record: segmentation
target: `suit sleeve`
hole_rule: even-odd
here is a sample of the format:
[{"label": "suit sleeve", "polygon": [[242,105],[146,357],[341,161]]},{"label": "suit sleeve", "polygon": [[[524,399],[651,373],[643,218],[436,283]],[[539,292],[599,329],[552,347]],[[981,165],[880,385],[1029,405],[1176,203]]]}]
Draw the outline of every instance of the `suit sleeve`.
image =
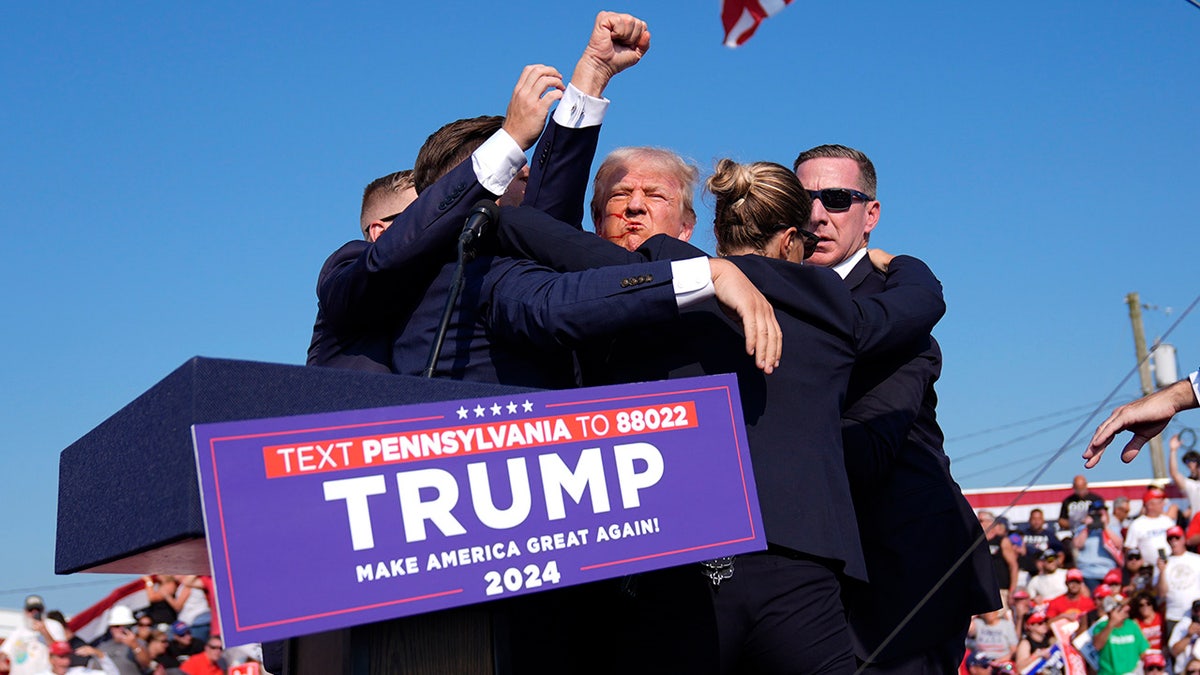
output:
[{"label": "suit sleeve", "polygon": [[679,314],[674,294],[672,270],[669,262],[644,263],[562,274],[525,260],[510,259],[495,265],[485,281],[483,296],[488,303],[483,312],[492,338],[547,347],[577,347],[586,341],[609,337],[621,331],[677,318]]},{"label": "suit sleeve", "polygon": [[859,355],[873,356],[903,350],[910,351],[929,335],[946,310],[940,282],[923,262],[910,256],[898,256],[891,262],[884,292],[853,299],[857,314],[855,324],[855,344]]},{"label": "suit sleeve", "polygon": [[924,403],[928,389],[940,373],[941,363],[940,350],[930,337],[927,349],[889,372],[882,374],[880,381],[857,399],[843,413],[842,430],[847,469],[851,482],[858,489],[874,489],[886,478],[897,455],[903,447]]},{"label": "suit sleeve", "polygon": [[591,166],[597,148],[600,126],[569,128],[556,123],[552,118],[534,150],[530,173],[522,204],[539,210],[579,231],[582,226],[584,202]]},{"label": "suit sleeve", "polygon": [[318,297],[327,319],[334,325],[358,325],[395,318],[405,300],[420,296],[440,267],[455,257],[455,242],[472,205],[481,198],[497,198],[481,185],[469,158],[424,191],[373,244],[368,245],[354,260],[343,261],[323,274],[317,289]]},{"label": "suit sleeve", "polygon": [[502,208],[498,235],[500,250],[509,256],[536,261],[542,265],[561,272],[572,272],[609,266],[644,262],[646,258],[600,238],[594,234],[577,229],[539,210],[523,206],[519,208]]}]

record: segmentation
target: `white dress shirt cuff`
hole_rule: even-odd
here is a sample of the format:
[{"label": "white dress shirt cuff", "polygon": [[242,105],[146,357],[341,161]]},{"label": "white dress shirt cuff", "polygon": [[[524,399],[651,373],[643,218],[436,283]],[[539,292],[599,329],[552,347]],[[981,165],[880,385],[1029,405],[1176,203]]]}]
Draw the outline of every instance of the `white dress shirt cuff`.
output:
[{"label": "white dress shirt cuff", "polygon": [[715,295],[710,265],[707,257],[699,257],[691,259],[671,262],[674,292],[679,309],[683,310]]},{"label": "white dress shirt cuff", "polygon": [[504,193],[513,179],[528,161],[525,154],[513,138],[505,130],[500,129],[481,145],[472,155],[472,163],[475,174],[480,184],[491,193],[498,196]]},{"label": "white dress shirt cuff", "polygon": [[1200,371],[1195,371],[1188,376],[1192,387],[1193,393],[1196,397],[1197,401],[1200,402]]},{"label": "white dress shirt cuff", "polygon": [[569,83],[553,114],[553,120],[561,126],[569,128],[581,128],[601,125],[603,120],[610,101],[605,98],[597,98],[585,94],[573,85]]}]

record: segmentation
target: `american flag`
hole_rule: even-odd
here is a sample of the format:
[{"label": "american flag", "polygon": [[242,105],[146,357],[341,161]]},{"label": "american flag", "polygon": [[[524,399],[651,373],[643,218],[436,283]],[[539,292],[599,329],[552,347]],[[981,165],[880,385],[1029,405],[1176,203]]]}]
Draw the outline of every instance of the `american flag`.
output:
[{"label": "american flag", "polygon": [[793,0],[722,0],[722,20],[725,30],[724,44],[731,48],[740,46],[752,36],[760,23],[766,18],[776,14]]}]

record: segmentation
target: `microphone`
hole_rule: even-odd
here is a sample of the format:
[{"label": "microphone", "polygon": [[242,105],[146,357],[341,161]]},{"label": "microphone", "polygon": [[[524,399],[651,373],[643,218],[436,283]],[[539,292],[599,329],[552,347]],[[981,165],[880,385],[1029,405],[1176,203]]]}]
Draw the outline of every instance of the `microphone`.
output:
[{"label": "microphone", "polygon": [[499,209],[495,202],[487,199],[482,199],[474,205],[465,222],[459,241],[461,246],[468,246],[481,237],[488,226],[498,221],[499,215]]}]

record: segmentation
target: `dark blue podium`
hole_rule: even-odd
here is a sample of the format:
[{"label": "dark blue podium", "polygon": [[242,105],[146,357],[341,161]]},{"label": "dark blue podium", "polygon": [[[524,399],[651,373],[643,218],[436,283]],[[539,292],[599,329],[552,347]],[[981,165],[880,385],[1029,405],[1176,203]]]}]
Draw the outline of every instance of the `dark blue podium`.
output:
[{"label": "dark blue podium", "polygon": [[[210,574],[191,428],[195,424],[370,408],[515,393],[528,390],[497,385],[265,363],[194,357],[61,452],[55,570],[59,575],[78,572]],[[287,675],[426,673],[504,673],[503,658],[493,653],[493,642],[502,650],[487,609],[470,607],[294,639],[286,657]]]}]

